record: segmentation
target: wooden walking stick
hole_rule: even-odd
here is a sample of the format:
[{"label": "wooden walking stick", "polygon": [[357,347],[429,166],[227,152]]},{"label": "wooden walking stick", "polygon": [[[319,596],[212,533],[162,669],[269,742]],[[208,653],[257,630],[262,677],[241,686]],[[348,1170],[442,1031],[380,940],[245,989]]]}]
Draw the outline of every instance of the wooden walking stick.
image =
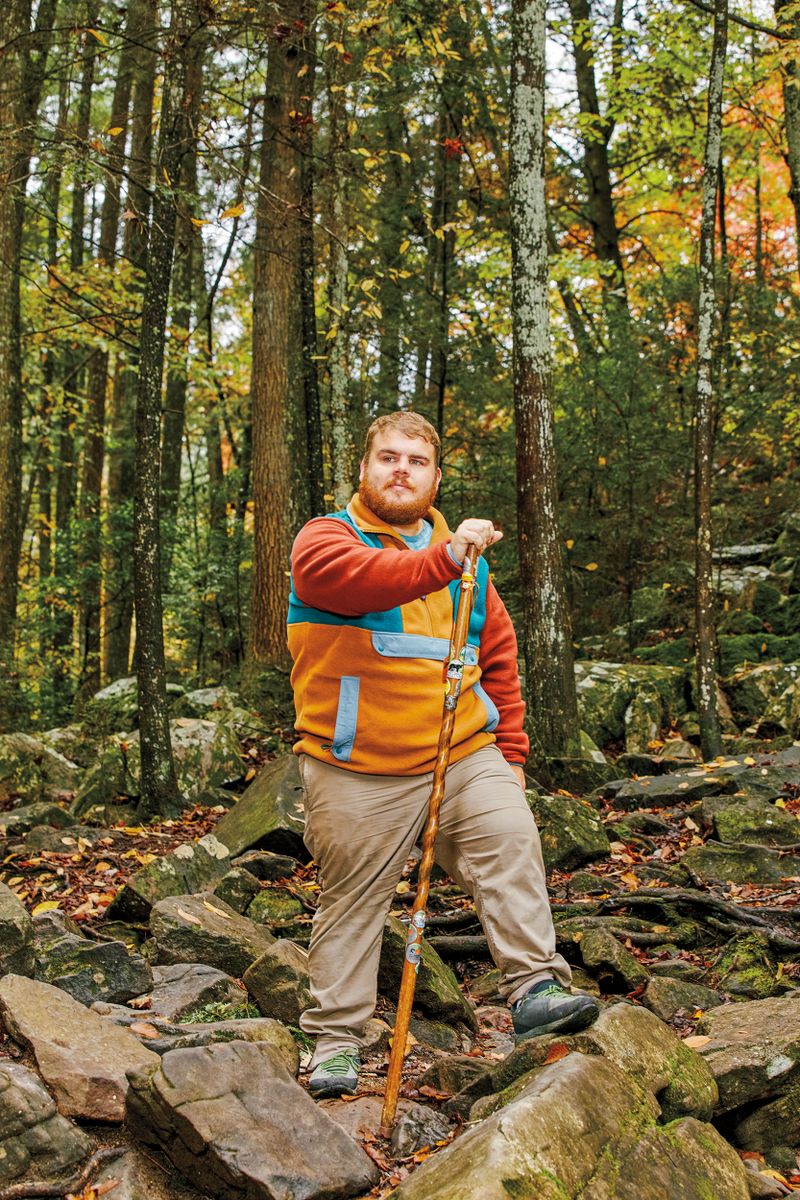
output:
[{"label": "wooden walking stick", "polygon": [[441,726],[427,821],[423,836],[416,897],[412,911],[406,946],[381,1122],[381,1133],[389,1137],[394,1122],[402,1077],[402,1070],[426,919],[426,909],[443,793],[458,700],[460,694],[469,623],[473,602],[478,553],[474,546],[469,546],[461,577],[461,587],[449,650],[445,682],[446,687]]}]

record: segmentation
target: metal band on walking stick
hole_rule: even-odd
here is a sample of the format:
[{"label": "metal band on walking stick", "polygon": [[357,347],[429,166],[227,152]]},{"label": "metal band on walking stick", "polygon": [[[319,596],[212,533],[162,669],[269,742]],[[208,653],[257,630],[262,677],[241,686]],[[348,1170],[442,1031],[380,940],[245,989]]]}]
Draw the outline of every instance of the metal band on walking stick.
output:
[{"label": "metal band on walking stick", "polygon": [[466,644],[473,601],[478,554],[475,546],[469,546],[461,577],[459,597],[449,650],[445,678],[445,694],[439,740],[427,821],[423,837],[416,898],[412,911],[406,946],[381,1123],[381,1132],[388,1137],[395,1120],[417,973],[420,961],[435,843],[439,825],[439,816],[459,695],[461,690]]}]

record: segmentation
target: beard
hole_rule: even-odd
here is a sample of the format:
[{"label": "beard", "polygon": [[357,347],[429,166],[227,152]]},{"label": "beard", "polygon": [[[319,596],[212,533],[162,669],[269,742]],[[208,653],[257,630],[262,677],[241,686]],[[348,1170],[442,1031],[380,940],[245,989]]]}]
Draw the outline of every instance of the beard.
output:
[{"label": "beard", "polygon": [[372,486],[366,477],[359,483],[359,495],[363,503],[381,520],[388,524],[403,526],[414,524],[428,513],[438,492],[438,483],[434,485],[426,495],[416,497],[411,494],[408,500],[399,500],[391,498],[384,492]]}]

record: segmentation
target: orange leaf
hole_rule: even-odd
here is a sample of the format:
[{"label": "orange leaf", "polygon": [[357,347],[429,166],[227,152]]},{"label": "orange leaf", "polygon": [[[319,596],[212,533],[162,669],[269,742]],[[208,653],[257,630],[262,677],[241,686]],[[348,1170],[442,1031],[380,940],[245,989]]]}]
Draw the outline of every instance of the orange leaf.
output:
[{"label": "orange leaf", "polygon": [[570,1047],[563,1043],[556,1043],[549,1047],[545,1060],[545,1065],[558,1061],[571,1053]]}]

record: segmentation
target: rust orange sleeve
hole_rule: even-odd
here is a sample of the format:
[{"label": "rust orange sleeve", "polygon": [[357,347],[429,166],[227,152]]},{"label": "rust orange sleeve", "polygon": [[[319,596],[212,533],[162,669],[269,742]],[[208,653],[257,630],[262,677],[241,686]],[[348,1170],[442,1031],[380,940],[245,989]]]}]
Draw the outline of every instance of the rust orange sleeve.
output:
[{"label": "rust orange sleeve", "polygon": [[387,547],[379,551],[364,544],[353,529],[342,519],[319,518],[306,524],[295,540],[291,558],[294,587],[298,598],[306,605],[343,616],[358,616],[399,606],[444,587],[461,574],[461,567],[449,556],[448,541],[417,551]]},{"label": "rust orange sleeve", "polygon": [[482,673],[480,682],[498,709],[500,720],[495,732],[497,746],[507,761],[524,765],[529,751],[529,739],[523,728],[525,705],[522,697],[517,658],[518,649],[515,631],[509,615],[494,585],[490,582],[487,597],[486,621],[481,638],[480,664]]}]

